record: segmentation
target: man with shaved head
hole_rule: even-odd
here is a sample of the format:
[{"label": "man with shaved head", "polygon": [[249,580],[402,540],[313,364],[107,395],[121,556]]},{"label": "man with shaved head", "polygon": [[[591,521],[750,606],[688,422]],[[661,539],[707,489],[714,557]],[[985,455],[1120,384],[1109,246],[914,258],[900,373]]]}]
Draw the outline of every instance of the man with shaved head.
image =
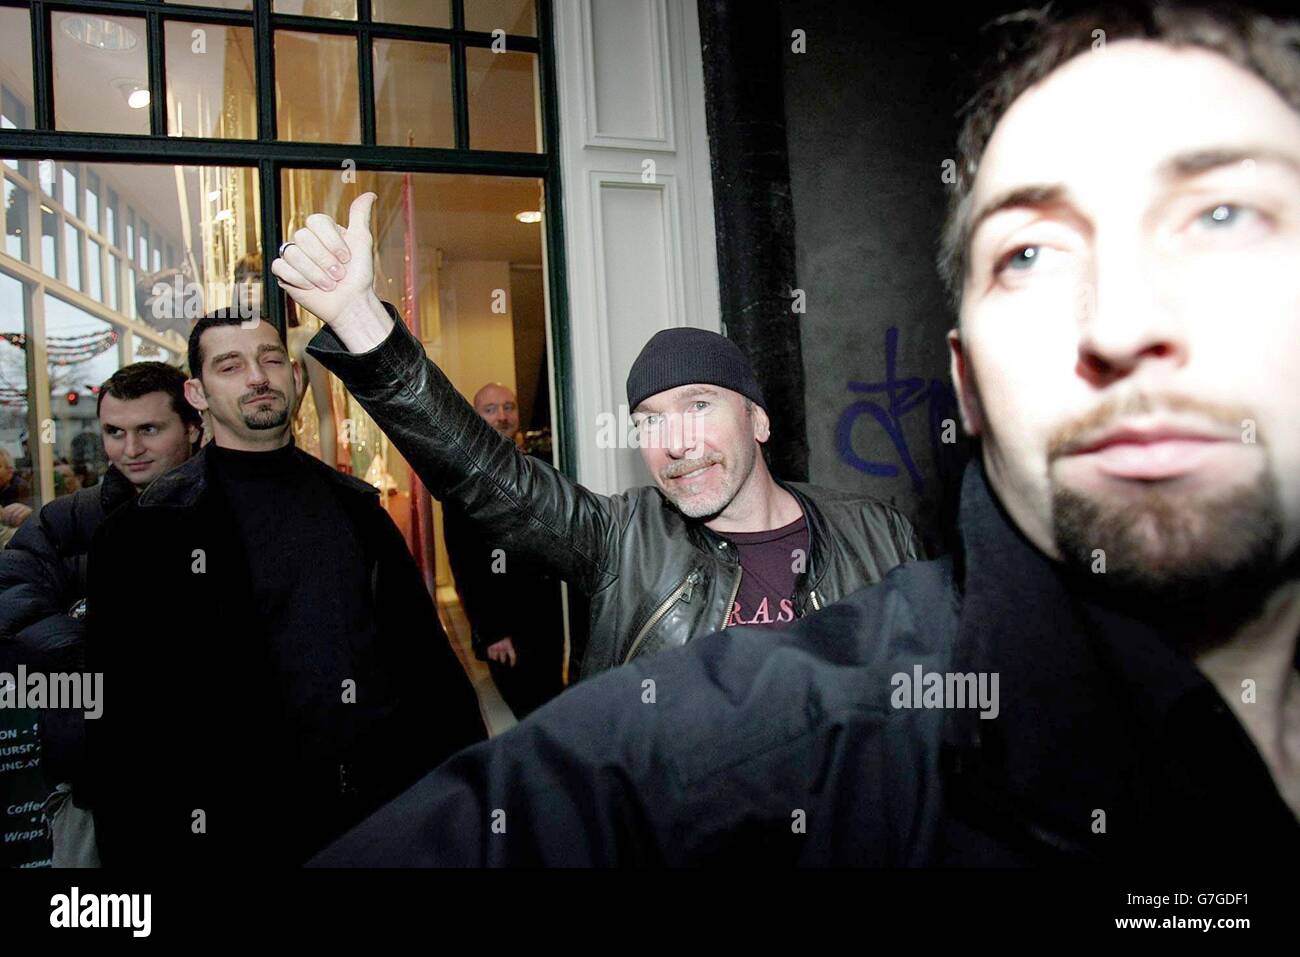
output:
[{"label": "man with shaved head", "polygon": [[[471,626],[473,650],[478,658],[486,661],[495,684],[514,715],[520,720],[563,690],[564,630],[558,578],[545,566],[507,553],[503,540],[477,532],[468,517],[452,503],[444,505],[444,537],[458,595]],[[487,383],[474,396],[473,404],[480,417],[508,442],[516,445],[520,422],[515,392],[500,383]]]}]

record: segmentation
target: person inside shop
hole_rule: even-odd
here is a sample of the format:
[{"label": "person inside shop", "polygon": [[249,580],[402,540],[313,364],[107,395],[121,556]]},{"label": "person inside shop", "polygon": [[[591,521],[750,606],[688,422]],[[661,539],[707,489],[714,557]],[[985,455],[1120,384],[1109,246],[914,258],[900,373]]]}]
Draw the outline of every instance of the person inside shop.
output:
[{"label": "person inside shop", "polygon": [[[211,422],[213,441],[104,522],[91,550],[87,668],[103,674],[114,700],[89,727],[89,797],[104,865],[200,866],[295,865],[451,753],[486,736],[474,691],[450,645],[404,540],[370,485],[321,464],[292,443],[289,417],[301,377],[276,329],[264,320],[249,326],[237,310],[207,314],[190,334],[186,398]],[[147,589],[147,614],[126,597]]]},{"label": "person inside shop", "polygon": [[[543,565],[518,559],[512,560],[500,542],[485,538],[453,505],[444,508],[444,537],[457,591],[471,628],[473,650],[480,660],[486,660],[495,685],[517,719],[521,719],[563,691],[564,632],[559,580]],[[518,446],[520,422],[516,393],[499,383],[487,383],[473,397],[473,406],[482,419],[509,442]]]}]

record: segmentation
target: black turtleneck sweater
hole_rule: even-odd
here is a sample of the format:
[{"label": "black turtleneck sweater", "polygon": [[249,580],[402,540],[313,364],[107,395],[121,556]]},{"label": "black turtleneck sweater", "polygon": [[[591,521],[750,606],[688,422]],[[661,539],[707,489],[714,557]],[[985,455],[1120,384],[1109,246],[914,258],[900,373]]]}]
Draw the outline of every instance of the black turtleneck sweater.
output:
[{"label": "black turtleneck sweater", "polygon": [[[286,734],[302,762],[309,763],[337,754],[353,742],[349,739],[384,707],[372,694],[383,686],[375,656],[377,634],[367,564],[357,533],[327,478],[292,444],[270,452],[245,452],[220,447],[208,445],[214,473],[229,505],[247,560],[255,610],[279,679]],[[344,680],[355,681],[356,702],[344,703]]]}]

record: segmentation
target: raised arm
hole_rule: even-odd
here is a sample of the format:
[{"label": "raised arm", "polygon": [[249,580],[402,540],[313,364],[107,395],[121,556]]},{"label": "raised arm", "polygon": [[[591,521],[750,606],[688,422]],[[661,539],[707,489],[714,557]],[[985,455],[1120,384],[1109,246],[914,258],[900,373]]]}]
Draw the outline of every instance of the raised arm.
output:
[{"label": "raised arm", "polygon": [[373,291],[373,242],[368,225],[375,194],[367,192],[352,202],[346,230],[325,214],[312,214],[272,265],[272,271],[292,298],[327,324],[308,345],[308,353],[338,377],[414,468],[434,496],[457,507],[486,538],[505,549],[507,561],[514,557],[547,565],[575,586],[590,593],[608,584],[622,521],[611,500],[581,487],[549,466],[519,451],[484,422],[427,355],[392,307],[381,302]]}]

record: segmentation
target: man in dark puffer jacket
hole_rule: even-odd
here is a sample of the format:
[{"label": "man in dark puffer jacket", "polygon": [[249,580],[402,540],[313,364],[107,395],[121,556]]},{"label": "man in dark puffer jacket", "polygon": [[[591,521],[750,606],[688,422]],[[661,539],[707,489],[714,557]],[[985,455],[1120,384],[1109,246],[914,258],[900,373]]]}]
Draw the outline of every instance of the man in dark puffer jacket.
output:
[{"label": "man in dark puffer jacket", "polygon": [[[84,600],[87,594],[86,565],[92,537],[106,516],[131,499],[155,479],[190,458],[201,433],[201,416],[183,397],[184,373],[162,362],[140,362],[119,369],[100,388],[98,405],[101,433],[110,466],[99,483],[48,503],[22,527],[0,555],[0,672],[13,673],[21,663],[31,672],[70,673],[85,670]],[[82,711],[47,709],[40,713],[41,766],[52,789],[74,780],[84,760],[85,721]],[[59,866],[65,862],[56,826],[54,864]]]}]

